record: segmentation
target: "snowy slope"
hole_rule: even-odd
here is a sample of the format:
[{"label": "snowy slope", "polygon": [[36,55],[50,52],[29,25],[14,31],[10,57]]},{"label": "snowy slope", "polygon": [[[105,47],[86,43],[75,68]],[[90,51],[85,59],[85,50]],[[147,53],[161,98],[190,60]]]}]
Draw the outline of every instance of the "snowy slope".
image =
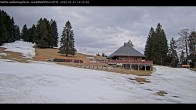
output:
[{"label": "snowy slope", "polygon": [[196,72],[190,70],[186,68],[173,68],[161,66],[156,66],[156,71],[153,75],[149,77],[149,80],[152,82],[147,84],[144,86],[151,89],[154,91],[162,90],[167,92],[168,94],[161,100],[166,102],[183,103],[196,103],[196,85],[195,87],[196,80],[195,82],[196,76]]},{"label": "snowy slope", "polygon": [[23,53],[21,54],[26,58],[31,58],[35,56],[35,49],[33,48],[34,44],[27,42],[20,41],[16,41],[12,43],[6,43],[2,46],[0,46],[6,48],[5,52],[6,51],[10,51]]},{"label": "snowy slope", "polygon": [[[196,72],[191,71],[187,69],[177,69],[166,67],[156,66],[156,72],[151,75],[153,76],[143,76],[151,81],[150,83],[140,84],[134,80],[130,80],[128,79],[137,77],[133,75],[120,74],[116,73],[99,71],[95,70],[91,70],[79,68],[69,67],[52,63],[40,62],[24,63],[12,62],[8,60],[4,60],[0,59],[0,103],[196,103]],[[164,96],[160,96],[155,93],[161,90],[169,93]]]}]

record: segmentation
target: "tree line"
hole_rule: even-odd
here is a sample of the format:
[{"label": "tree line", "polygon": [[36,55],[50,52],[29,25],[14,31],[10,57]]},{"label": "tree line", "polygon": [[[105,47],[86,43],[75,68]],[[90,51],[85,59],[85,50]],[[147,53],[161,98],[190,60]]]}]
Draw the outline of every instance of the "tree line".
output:
[{"label": "tree line", "polygon": [[196,32],[194,31],[189,31],[189,29],[182,29],[182,31],[181,29],[179,33],[178,33],[181,37],[176,40],[177,42],[178,49],[181,50],[180,58],[180,62],[184,63],[195,62],[196,62]]},{"label": "tree line", "polygon": [[40,18],[35,26],[33,23],[32,27],[28,28],[26,24],[23,27],[21,33],[19,27],[20,26],[15,25],[14,18],[9,16],[5,11],[1,10],[0,11],[0,45],[2,45],[4,43],[8,43],[13,42],[17,40],[22,40],[28,42],[36,43],[38,47],[44,48],[57,47],[58,41],[57,25],[55,20],[52,20],[52,18],[49,22],[46,18]]},{"label": "tree line", "polygon": [[27,25],[25,24],[22,29],[21,34],[21,39],[24,41],[29,42],[36,43],[37,47],[44,48],[50,48],[57,47],[58,45],[58,35],[57,24],[55,20],[51,19],[50,21],[45,18],[40,18],[35,26],[33,23],[32,27],[28,28],[27,29]]},{"label": "tree line", "polygon": [[0,11],[0,46],[4,43],[8,43],[13,42],[20,39],[20,31],[19,26],[15,25],[14,18],[9,16],[5,11],[1,10]]},{"label": "tree line", "polygon": [[[172,38],[170,41],[169,45],[168,46],[167,39],[165,32],[160,23],[158,23],[156,28],[155,31],[153,27],[151,27],[151,28],[148,35],[145,47],[144,54],[145,55],[147,60],[152,60],[154,64],[161,65],[168,65],[174,67],[176,67],[179,62],[179,61],[184,64],[191,63],[187,61],[196,62],[196,34],[193,30],[189,36],[187,29],[183,29],[178,33],[180,36],[180,37],[177,41],[181,41],[183,43],[178,43],[173,37]],[[186,52],[182,51],[180,56],[178,56],[177,52],[177,48],[179,48],[180,47],[185,47]],[[189,49],[189,53],[188,51]]]},{"label": "tree line", "polygon": [[[50,21],[45,18],[41,18],[38,20],[36,26],[34,23],[29,29],[25,23],[20,33],[20,31],[19,26],[15,25],[15,23],[13,17],[10,17],[5,11],[1,10],[0,11],[0,46],[4,44],[2,43],[9,43],[13,42],[17,40],[23,40],[23,41],[35,43],[37,47],[42,48],[49,48],[58,47],[58,35],[57,24],[55,20],[51,19]],[[59,52],[67,55],[68,57],[68,54],[75,55],[76,51],[75,47],[74,46],[74,35],[70,21],[67,21],[63,30],[61,37],[61,42],[60,40],[61,47],[59,48]]]}]

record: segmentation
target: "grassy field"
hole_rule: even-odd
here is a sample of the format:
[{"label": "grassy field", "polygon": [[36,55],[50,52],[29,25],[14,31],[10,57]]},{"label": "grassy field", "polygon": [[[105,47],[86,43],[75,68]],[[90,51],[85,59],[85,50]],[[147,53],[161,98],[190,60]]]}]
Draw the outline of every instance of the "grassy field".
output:
[{"label": "grassy field", "polygon": [[49,59],[55,58],[70,59],[74,59],[83,60],[84,62],[88,62],[91,60],[85,58],[91,56],[89,55],[78,53],[77,52],[75,56],[70,55],[66,57],[66,55],[59,53],[58,54],[59,50],[58,49],[52,48],[44,48],[46,49],[39,48],[35,48],[36,55],[33,59],[37,61],[45,61]]}]

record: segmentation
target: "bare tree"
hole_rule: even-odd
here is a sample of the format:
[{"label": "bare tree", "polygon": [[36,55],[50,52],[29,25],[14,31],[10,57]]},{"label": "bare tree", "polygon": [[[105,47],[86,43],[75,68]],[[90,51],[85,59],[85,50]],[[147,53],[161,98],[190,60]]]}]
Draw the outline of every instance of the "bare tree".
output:
[{"label": "bare tree", "polygon": [[181,32],[177,33],[181,36],[177,41],[178,43],[178,47],[183,50],[184,46],[185,47],[186,59],[187,60],[188,55],[189,51],[188,53],[189,38],[190,35],[189,30],[189,29],[183,29],[179,31]]}]

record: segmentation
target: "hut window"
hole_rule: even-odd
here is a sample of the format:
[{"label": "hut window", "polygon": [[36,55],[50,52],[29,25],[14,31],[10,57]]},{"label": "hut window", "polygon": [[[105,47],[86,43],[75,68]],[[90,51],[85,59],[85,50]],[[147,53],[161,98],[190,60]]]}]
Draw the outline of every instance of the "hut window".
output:
[{"label": "hut window", "polygon": [[136,56],[135,58],[134,56],[134,60],[137,60]]}]

